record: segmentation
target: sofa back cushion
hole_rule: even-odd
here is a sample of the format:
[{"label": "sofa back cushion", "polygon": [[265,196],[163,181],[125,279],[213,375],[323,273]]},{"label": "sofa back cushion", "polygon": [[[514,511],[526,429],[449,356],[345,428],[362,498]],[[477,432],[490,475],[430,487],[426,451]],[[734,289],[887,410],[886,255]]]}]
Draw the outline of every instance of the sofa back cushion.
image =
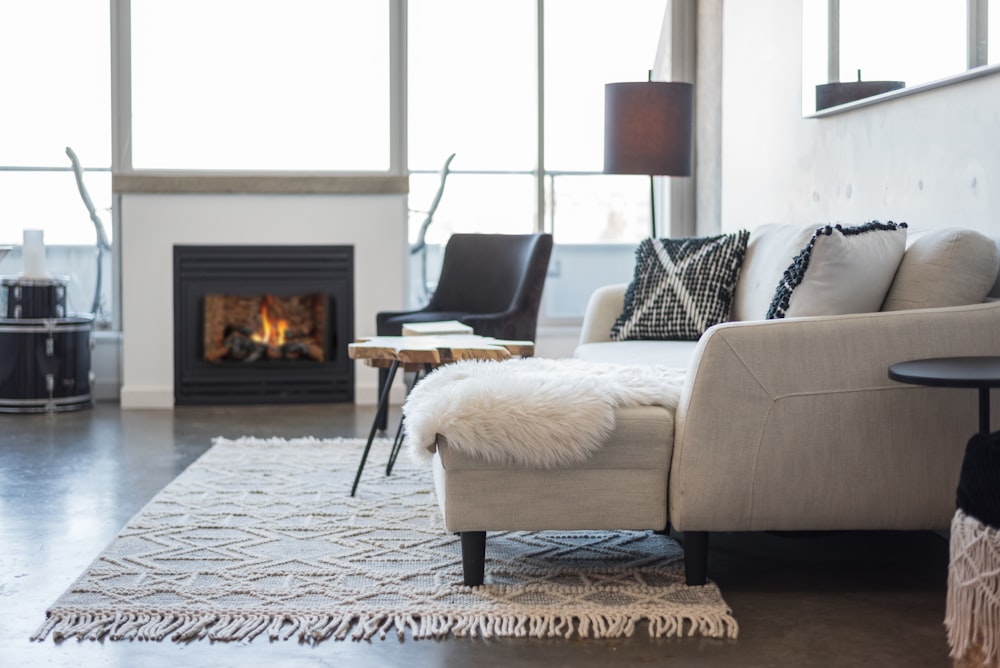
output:
[{"label": "sofa back cushion", "polygon": [[907,223],[872,221],[858,226],[827,225],[817,229],[812,239],[784,272],[766,316],[769,319],[791,317],[818,316],[875,312],[880,309],[905,251]]},{"label": "sofa back cushion", "polygon": [[960,228],[946,228],[913,235],[882,306],[882,311],[890,311],[963,305],[982,302],[993,286],[1000,268],[1000,254],[993,239],[973,230]]},{"label": "sofa back cushion", "polygon": [[735,290],[731,319],[737,321],[764,320],[776,288],[786,268],[808,243],[818,225],[766,224],[751,230],[742,267]]}]

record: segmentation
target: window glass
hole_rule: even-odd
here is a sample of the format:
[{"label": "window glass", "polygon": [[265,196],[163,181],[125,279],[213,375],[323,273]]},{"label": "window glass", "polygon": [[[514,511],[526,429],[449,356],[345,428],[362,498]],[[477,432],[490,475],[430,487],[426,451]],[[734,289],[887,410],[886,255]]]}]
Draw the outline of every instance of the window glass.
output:
[{"label": "window glass", "polygon": [[988,33],[987,62],[991,64],[1000,63],[1000,0],[989,0],[987,4],[988,6]]},{"label": "window glass", "polygon": [[[109,4],[107,0],[41,0],[32,2],[0,2],[0,84],[3,101],[0,128],[0,162],[4,166],[69,167],[64,147],[71,146],[86,166],[109,167],[111,153]],[[10,219],[10,204],[4,201],[5,218]]]},{"label": "window glass", "polygon": [[[547,212],[556,241],[560,243],[610,243],[639,241],[650,233],[649,177],[600,175],[603,169],[604,97],[606,83],[647,80],[655,60],[666,4],[663,0],[629,0],[613,3],[596,0],[546,0],[545,7],[545,169],[555,174],[548,192]],[[558,175],[562,172],[592,172],[593,176]]]},{"label": "window glass", "polygon": [[537,124],[536,25],[534,0],[411,0],[408,4],[408,159],[410,168],[416,170],[438,170],[449,154],[457,154],[452,168],[466,170],[533,170],[536,166]]},{"label": "window glass", "polygon": [[168,2],[132,2],[132,159],[134,168],[250,170],[386,171],[390,166],[389,73],[389,0],[289,0],[279,3],[262,0],[172,0]]},{"label": "window glass", "polygon": [[[76,185],[65,148],[72,147],[85,168],[110,168],[111,153],[109,3],[105,0],[48,0],[37,2],[0,2],[0,58],[6,65],[0,69],[0,86],[4,97],[0,134],[0,245],[20,245],[24,229],[43,229],[46,244],[94,244],[97,235]],[[90,171],[84,179],[110,237],[110,174]],[[0,274],[14,273],[15,254],[0,267]]]},{"label": "window glass", "polygon": [[615,2],[600,0],[545,0],[545,158],[547,170],[591,171],[600,173],[603,168],[604,94],[606,83],[647,80],[654,63],[665,10],[665,0],[622,0]]},{"label": "window glass", "polygon": [[855,81],[859,70],[864,81],[901,81],[910,86],[950,76],[965,70],[967,59],[967,14],[964,3],[935,0],[908,0],[902,4],[895,0],[840,0],[840,81]]},{"label": "window glass", "polygon": [[[0,245],[22,244],[24,229],[43,229],[45,244],[95,245],[97,238],[97,231],[77,187],[72,171],[0,171],[0,199],[4,210],[0,217]],[[84,172],[84,182],[109,241],[112,236],[111,190],[111,171]],[[0,274],[9,274],[7,266],[1,266]]]},{"label": "window glass", "polygon": [[650,235],[651,203],[649,189],[649,177],[626,175],[563,175],[553,177],[548,199],[555,237],[561,243],[610,243],[640,240]]},{"label": "window glass", "polygon": [[[534,180],[530,174],[494,174],[486,175],[457,173],[448,176],[444,192],[425,238],[429,244],[444,244],[453,233],[495,233],[526,234],[535,231]],[[410,180],[409,204],[411,209],[409,231],[411,244],[417,241],[419,230],[440,183],[438,174],[413,174]]]}]

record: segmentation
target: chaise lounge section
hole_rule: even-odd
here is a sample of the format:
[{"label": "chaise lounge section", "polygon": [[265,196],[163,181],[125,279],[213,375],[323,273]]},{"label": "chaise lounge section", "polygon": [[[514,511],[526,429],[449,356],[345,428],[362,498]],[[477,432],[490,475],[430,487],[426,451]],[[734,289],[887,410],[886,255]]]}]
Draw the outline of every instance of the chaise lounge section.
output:
[{"label": "chaise lounge section", "polygon": [[673,529],[684,533],[687,583],[703,584],[706,580],[709,533],[722,531],[947,530],[955,509],[955,491],[966,442],[976,428],[976,400],[971,391],[901,385],[888,379],[887,367],[895,362],[928,357],[1000,354],[1000,301],[983,301],[996,282],[1000,258],[993,240],[970,230],[948,229],[916,237],[888,276],[891,284],[878,298],[882,311],[765,319],[759,311],[790,261],[787,249],[800,245],[803,228],[766,226],[750,235],[731,311],[736,320],[711,325],[696,341],[612,340],[611,331],[628,306],[628,285],[612,286],[597,291],[589,304],[576,357],[596,363],[655,364],[687,369],[675,410],[650,406],[616,409],[614,429],[602,448],[586,462],[563,468],[529,468],[487,463],[458,451],[443,433],[435,440],[435,480],[448,530],[461,533],[467,585],[481,584],[485,532],[499,530],[590,529]]}]

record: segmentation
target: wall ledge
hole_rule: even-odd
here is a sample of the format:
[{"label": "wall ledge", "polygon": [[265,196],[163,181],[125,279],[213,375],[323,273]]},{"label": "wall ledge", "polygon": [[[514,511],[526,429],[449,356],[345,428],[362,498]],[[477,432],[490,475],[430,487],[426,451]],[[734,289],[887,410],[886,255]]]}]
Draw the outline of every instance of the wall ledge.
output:
[{"label": "wall ledge", "polygon": [[385,194],[408,194],[408,177],[404,175],[332,175],[310,174],[235,173],[145,172],[130,172],[112,174],[112,190],[116,193],[157,193],[242,194],[331,194],[354,195]]},{"label": "wall ledge", "polygon": [[802,117],[809,119],[822,118],[873,105],[944,87],[950,86],[972,80],[1000,74],[1000,62],[971,69],[956,75],[891,91],[840,105],[830,107],[811,114],[806,114]]}]

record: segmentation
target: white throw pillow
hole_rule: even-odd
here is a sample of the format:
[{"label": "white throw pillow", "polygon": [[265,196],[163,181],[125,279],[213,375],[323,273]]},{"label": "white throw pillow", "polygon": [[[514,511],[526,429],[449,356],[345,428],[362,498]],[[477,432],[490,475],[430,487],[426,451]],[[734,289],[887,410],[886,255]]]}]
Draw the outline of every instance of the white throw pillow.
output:
[{"label": "white throw pillow", "polygon": [[854,227],[826,226],[817,229],[811,240],[785,271],[767,314],[768,319],[775,318],[863,313],[879,311],[905,251],[906,237],[906,224],[873,222]]},{"label": "white throw pillow", "polygon": [[765,224],[751,230],[743,263],[735,290],[731,315],[733,321],[764,320],[774,296],[775,287],[781,279],[784,271],[812,238],[818,226],[814,223],[809,225],[783,224]]},{"label": "white throw pillow", "polygon": [[899,266],[882,308],[886,311],[953,306],[982,302],[995,283],[1000,262],[996,241],[971,229],[947,228],[925,232],[912,239]]}]

